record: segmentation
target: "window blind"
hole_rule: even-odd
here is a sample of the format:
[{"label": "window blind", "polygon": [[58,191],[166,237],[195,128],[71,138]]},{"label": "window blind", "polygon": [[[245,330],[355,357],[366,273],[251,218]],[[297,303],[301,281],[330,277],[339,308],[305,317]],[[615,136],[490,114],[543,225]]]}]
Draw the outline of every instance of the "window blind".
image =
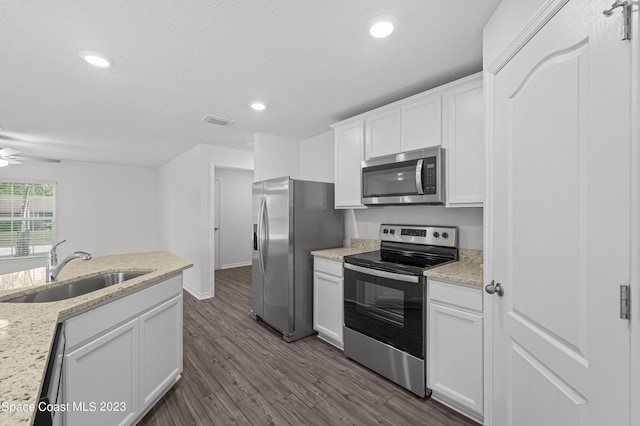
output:
[{"label": "window blind", "polygon": [[51,249],[52,245],[54,218],[55,196],[55,185],[46,183],[14,182],[0,182],[0,259],[33,256],[43,256]]}]

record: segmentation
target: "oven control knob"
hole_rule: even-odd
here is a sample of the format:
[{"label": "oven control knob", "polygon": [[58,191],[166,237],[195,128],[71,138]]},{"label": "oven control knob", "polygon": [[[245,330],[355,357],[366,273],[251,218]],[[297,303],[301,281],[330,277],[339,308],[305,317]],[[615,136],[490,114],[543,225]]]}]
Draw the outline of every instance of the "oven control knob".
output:
[{"label": "oven control knob", "polygon": [[442,237],[446,239],[449,236],[448,233],[444,232],[442,233]]},{"label": "oven control knob", "polygon": [[387,229],[383,229],[383,233],[386,234],[390,233],[389,232],[389,230]]},{"label": "oven control knob", "polygon": [[438,238],[440,237],[440,234],[438,232],[434,232],[433,235],[433,237]]},{"label": "oven control knob", "polygon": [[391,233],[389,234],[393,234],[391,235],[395,234],[395,230],[393,229],[392,228],[389,232]]}]

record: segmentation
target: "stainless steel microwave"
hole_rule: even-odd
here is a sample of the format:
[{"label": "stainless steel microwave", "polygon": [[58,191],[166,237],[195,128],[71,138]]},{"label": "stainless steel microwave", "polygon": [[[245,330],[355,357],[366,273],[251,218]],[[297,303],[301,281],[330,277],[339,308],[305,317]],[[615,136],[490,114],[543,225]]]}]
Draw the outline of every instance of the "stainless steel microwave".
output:
[{"label": "stainless steel microwave", "polygon": [[362,202],[366,205],[430,204],[445,204],[445,184],[444,179],[445,151],[441,146],[371,159],[362,162]]}]

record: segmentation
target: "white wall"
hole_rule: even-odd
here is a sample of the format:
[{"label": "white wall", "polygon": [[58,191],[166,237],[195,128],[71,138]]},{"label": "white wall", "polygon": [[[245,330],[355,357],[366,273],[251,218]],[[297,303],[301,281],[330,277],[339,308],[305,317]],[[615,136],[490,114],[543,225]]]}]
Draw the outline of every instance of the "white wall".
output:
[{"label": "white wall", "polygon": [[198,145],[167,163],[158,169],[158,180],[161,241],[165,249],[192,262],[194,266],[184,272],[184,286],[191,294],[200,299],[214,296],[214,262],[213,213],[215,209],[212,193],[213,189],[214,167],[219,166],[244,169],[253,169],[253,156],[251,152],[210,145]]},{"label": "white wall", "polygon": [[254,133],[254,182],[285,176],[289,176],[294,179],[299,179],[300,169],[300,144],[296,141],[291,140],[263,133]]},{"label": "white wall", "polygon": [[201,266],[198,261],[203,248],[198,242],[200,235],[208,231],[201,228],[200,187],[202,179],[202,171],[198,168],[201,148],[197,146],[173,159],[158,169],[159,207],[160,234],[163,247],[168,251],[193,263],[193,267],[184,271],[183,278],[184,287],[188,289],[195,288],[199,290],[201,286]]},{"label": "white wall", "polygon": [[382,223],[395,224],[438,225],[459,226],[459,248],[482,249],[483,245],[483,208],[446,208],[442,206],[388,206],[386,207],[372,207],[361,210],[345,210],[345,245],[349,245],[351,238],[379,239],[379,228]]},{"label": "white wall", "polygon": [[334,183],[334,134],[332,130],[314,137],[300,141],[300,179],[313,181]]},{"label": "white wall", "polygon": [[242,266],[251,265],[252,257],[252,193],[253,171],[230,169],[215,166],[215,179],[220,179],[220,211],[218,237],[220,241],[219,261],[221,269]]},{"label": "white wall", "polygon": [[512,41],[524,27],[535,13],[548,1],[546,0],[502,0],[492,16],[483,29],[483,59],[484,69],[488,68],[500,54]]},{"label": "white wall", "polygon": [[[56,207],[55,240],[68,240],[58,248],[60,259],[77,250],[89,251],[93,256],[156,250],[163,249],[158,233],[158,225],[157,174],[155,169],[68,161],[57,164],[51,163],[27,163],[17,166],[11,166],[0,169],[0,179],[14,179],[56,181]],[[21,260],[0,260],[0,274],[37,267],[46,266],[46,258]]]}]

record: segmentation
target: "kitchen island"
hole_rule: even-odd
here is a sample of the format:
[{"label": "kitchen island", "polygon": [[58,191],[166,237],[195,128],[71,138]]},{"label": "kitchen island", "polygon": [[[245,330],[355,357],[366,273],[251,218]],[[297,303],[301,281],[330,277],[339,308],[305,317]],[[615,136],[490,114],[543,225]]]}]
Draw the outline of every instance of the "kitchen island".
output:
[{"label": "kitchen island", "polygon": [[0,303],[0,326],[5,319],[9,324],[0,329],[0,425],[32,424],[36,411],[30,408],[37,405],[46,371],[48,360],[58,323],[149,287],[175,276],[193,265],[189,262],[164,251],[150,252],[96,257],[92,260],[70,262],[61,273],[58,282],[46,283],[45,267],[0,276],[0,302],[33,292],[65,284],[79,279],[117,271],[148,272],[141,276],[99,290],[66,300],[44,303]]}]

